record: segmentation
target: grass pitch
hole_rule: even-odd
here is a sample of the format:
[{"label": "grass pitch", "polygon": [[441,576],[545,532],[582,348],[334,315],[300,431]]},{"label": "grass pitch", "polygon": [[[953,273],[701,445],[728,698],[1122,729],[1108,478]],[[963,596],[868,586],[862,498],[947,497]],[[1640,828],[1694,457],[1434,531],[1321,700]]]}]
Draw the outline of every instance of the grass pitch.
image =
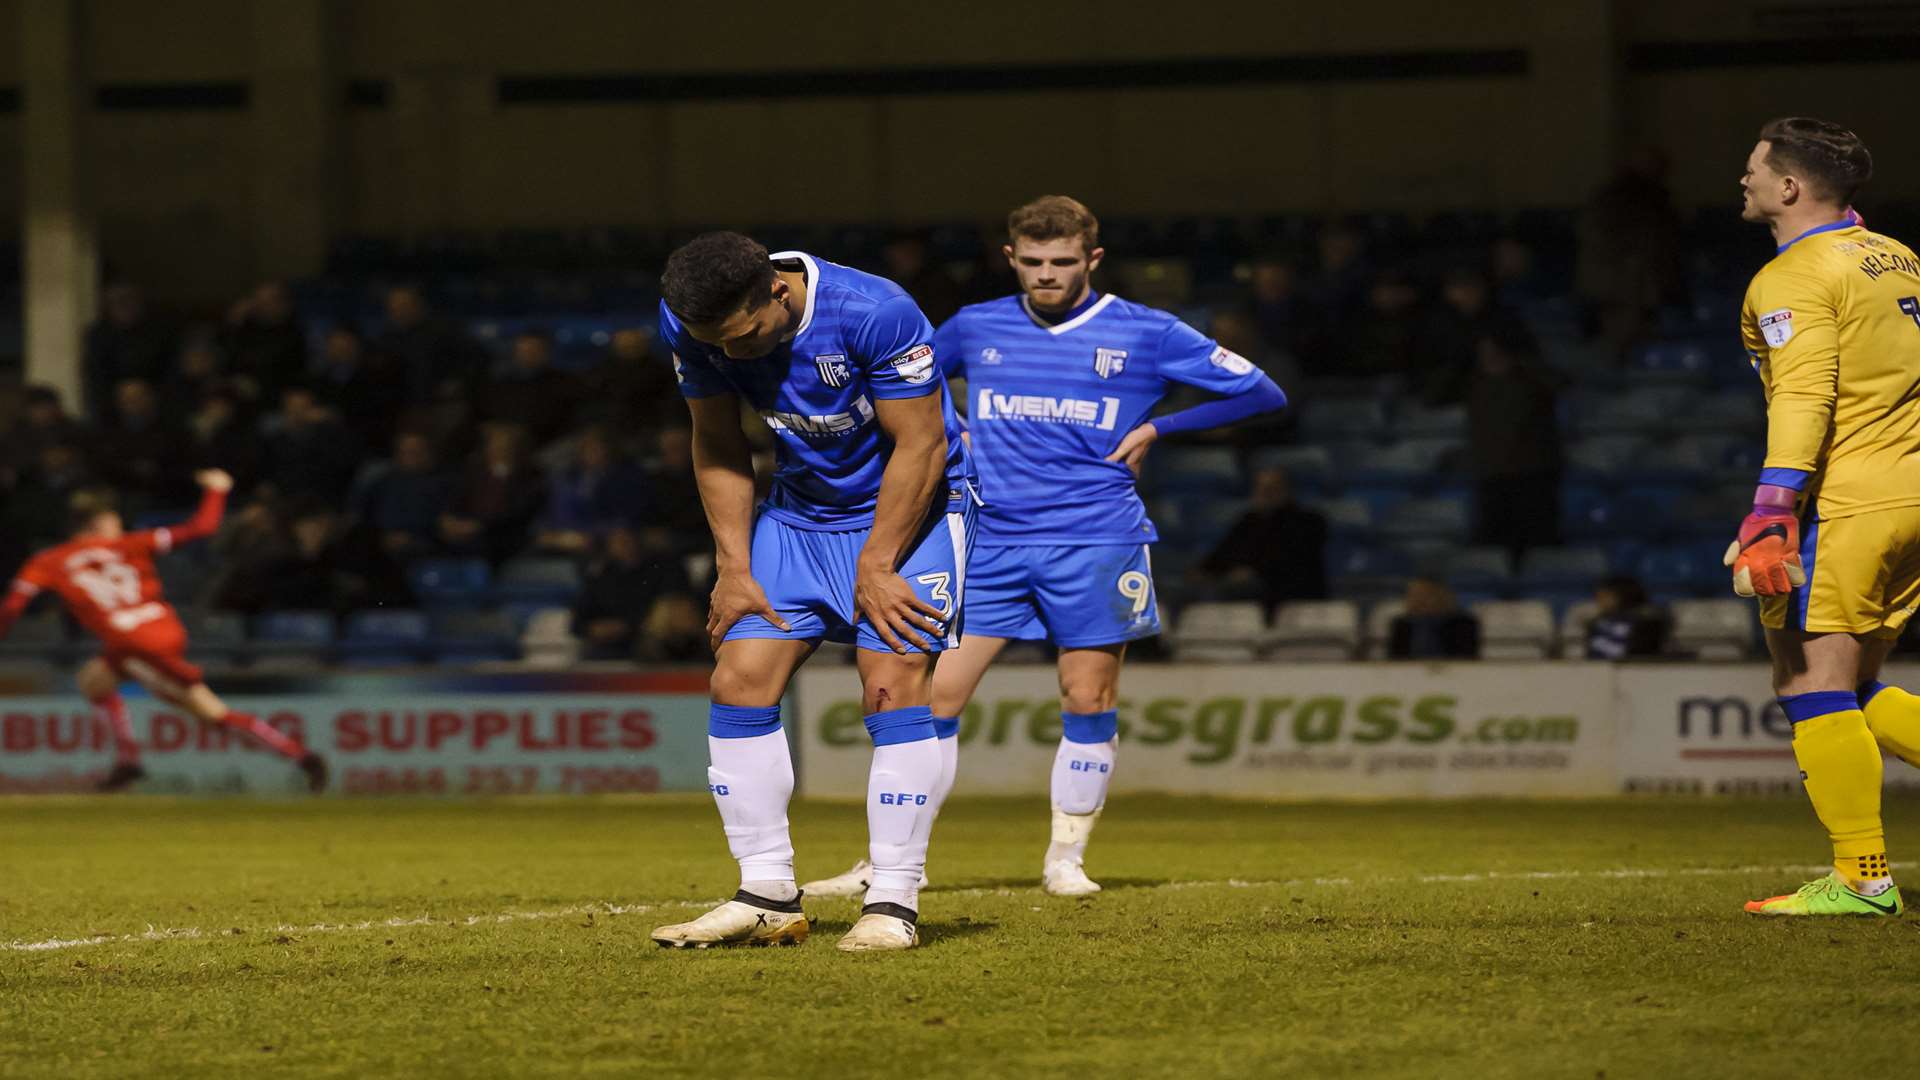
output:
[{"label": "grass pitch", "polygon": [[[1785,890],[1816,871],[1825,840],[1802,802],[1429,803],[1287,806],[1160,798],[1118,798],[1100,826],[1088,865],[1108,891],[1080,902],[1048,898],[1035,885],[1047,822],[1043,800],[956,800],[937,829],[919,951],[848,957],[832,946],[858,912],[854,901],[809,902],[816,936],[795,949],[689,952],[656,949],[646,934],[730,893],[736,883],[712,806],[703,797],[463,803],[422,801],[184,802],[135,798],[0,801],[0,1073],[14,1077],[1008,1076],[1773,1077],[1834,1067],[1879,1077],[1920,1073],[1920,913],[1886,921],[1768,922],[1741,914],[1741,900]],[[861,852],[865,828],[859,806],[813,804],[794,808],[802,877],[835,873]],[[1887,806],[1896,857],[1920,849],[1920,803]]]}]

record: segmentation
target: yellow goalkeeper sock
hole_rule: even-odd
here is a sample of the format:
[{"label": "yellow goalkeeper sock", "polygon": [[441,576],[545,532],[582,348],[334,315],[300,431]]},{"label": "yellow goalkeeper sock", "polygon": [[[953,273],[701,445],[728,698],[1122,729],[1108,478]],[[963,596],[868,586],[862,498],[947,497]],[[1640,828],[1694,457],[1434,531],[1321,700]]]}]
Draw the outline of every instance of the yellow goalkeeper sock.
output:
[{"label": "yellow goalkeeper sock", "polygon": [[1875,867],[1884,867],[1886,851],[1881,813],[1883,763],[1880,750],[1853,693],[1825,691],[1780,697],[1781,706],[1793,724],[1793,748],[1811,803],[1833,842],[1836,872],[1851,886],[1870,882],[1863,872]]},{"label": "yellow goalkeeper sock", "polygon": [[1860,686],[1857,696],[1869,729],[1883,749],[1920,768],[1920,698],[1901,688],[1870,680]]}]

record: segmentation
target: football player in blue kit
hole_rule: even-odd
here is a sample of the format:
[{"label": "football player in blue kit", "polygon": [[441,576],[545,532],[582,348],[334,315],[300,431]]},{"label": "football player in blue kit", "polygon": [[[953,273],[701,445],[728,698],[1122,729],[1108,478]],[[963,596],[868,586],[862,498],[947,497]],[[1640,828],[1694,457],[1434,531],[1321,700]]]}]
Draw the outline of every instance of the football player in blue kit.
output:
[{"label": "football player in blue kit", "polygon": [[[1096,218],[1082,203],[1063,196],[1044,196],[1011,212],[1006,253],[1022,293],[962,309],[934,335],[934,350],[951,378],[966,380],[968,436],[985,494],[976,553],[967,570],[967,634],[959,647],[942,655],[934,677],[932,704],[942,753],[951,762],[957,755],[958,718],[990,664],[1009,640],[1050,640],[1059,648],[1062,735],[1051,779],[1052,839],[1042,861],[1042,883],[1054,895],[1081,896],[1100,890],[1083,870],[1084,849],[1105,802],[1117,746],[1117,685],[1127,643],[1160,632],[1148,551],[1157,536],[1135,487],[1136,473],[1150,446],[1161,436],[1222,426],[1284,407],[1287,398],[1265,373],[1168,313],[1095,291],[1090,279],[1103,257]],[[1150,420],[1147,414],[1178,384],[1194,386],[1222,398]],[[806,886],[822,895],[854,895],[874,871],[859,863],[847,873]]]},{"label": "football player in blue kit", "polygon": [[[737,232],[703,234],[671,255],[663,272],[660,323],[693,418],[693,469],[715,542],[716,572],[708,630],[717,656],[710,687],[709,781],[742,882],[735,897],[692,921],[658,928],[651,936],[664,947],[799,943],[810,930],[795,883],[787,812],[795,776],[779,707],[792,675],[823,639],[855,644],[874,753],[868,798],[871,875],[862,916],[839,944],[844,951],[905,949],[917,943],[918,894],[939,792],[949,786],[930,707],[935,657],[957,643],[975,508],[974,473],[932,344],[933,329],[908,295],[892,282],[798,252],[775,253]],[[754,473],[741,406],[752,408],[774,433],[776,450],[771,492],[756,514]]]}]

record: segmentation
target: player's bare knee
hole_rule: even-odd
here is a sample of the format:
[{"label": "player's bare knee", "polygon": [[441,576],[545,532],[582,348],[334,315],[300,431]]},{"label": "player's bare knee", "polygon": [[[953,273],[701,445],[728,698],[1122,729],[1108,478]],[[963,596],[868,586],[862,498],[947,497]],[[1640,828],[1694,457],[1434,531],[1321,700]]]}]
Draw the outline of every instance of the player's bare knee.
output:
[{"label": "player's bare knee", "polygon": [[772,671],[752,666],[723,656],[716,665],[710,680],[711,699],[717,704],[747,707],[764,707],[777,704],[785,688]]},{"label": "player's bare knee", "polygon": [[1114,709],[1117,702],[1117,687],[1114,681],[1097,675],[1089,674],[1063,675],[1061,682],[1061,707],[1063,712],[1082,714],[1099,713]]},{"label": "player's bare knee", "polygon": [[870,653],[861,657],[861,670],[863,686],[863,711],[870,714],[931,704],[931,692],[933,656],[916,653],[906,655]]},{"label": "player's bare knee", "polygon": [[90,699],[106,697],[116,689],[117,681],[106,663],[96,659],[84,664],[76,674],[76,684],[82,695]]}]

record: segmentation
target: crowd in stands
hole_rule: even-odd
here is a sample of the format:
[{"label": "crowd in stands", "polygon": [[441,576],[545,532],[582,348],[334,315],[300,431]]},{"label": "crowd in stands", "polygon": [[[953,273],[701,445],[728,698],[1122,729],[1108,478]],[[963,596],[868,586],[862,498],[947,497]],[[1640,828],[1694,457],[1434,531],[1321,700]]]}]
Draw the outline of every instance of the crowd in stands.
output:
[{"label": "crowd in stands", "polygon": [[[1601,189],[1585,212],[1240,222],[1110,223],[1104,286],[1171,307],[1274,376],[1295,404],[1277,420],[1160,444],[1149,457],[1141,486],[1164,540],[1153,556],[1162,611],[1249,604],[1264,627],[1318,602],[1349,602],[1362,626],[1378,615],[1377,655],[1428,659],[1489,655],[1485,604],[1538,603],[1558,635],[1555,653],[1617,660],[1671,650],[1670,605],[1725,595],[1717,554],[1756,475],[1765,419],[1734,334],[1740,284],[1767,254],[1766,240],[1704,214],[1690,223],[1665,192],[1658,156],[1643,155]],[[702,655],[711,541],[690,471],[690,436],[669,360],[655,347],[650,293],[624,283],[588,318],[563,299],[502,300],[501,273],[395,281],[349,265],[326,283],[264,282],[214,318],[186,322],[149,305],[138,283],[112,283],[86,336],[83,401],[40,387],[0,386],[0,571],[64,536],[68,496],[91,485],[114,487],[133,525],[163,521],[191,504],[194,469],[221,466],[238,480],[228,520],[209,557],[169,577],[170,596],[183,608],[256,617],[287,612],[438,611],[461,574],[509,584],[485,594],[524,623],[531,596],[569,609],[565,629],[586,659],[692,660]],[[802,239],[806,245],[900,280],[934,319],[1014,287],[989,230],[954,229]]]}]

